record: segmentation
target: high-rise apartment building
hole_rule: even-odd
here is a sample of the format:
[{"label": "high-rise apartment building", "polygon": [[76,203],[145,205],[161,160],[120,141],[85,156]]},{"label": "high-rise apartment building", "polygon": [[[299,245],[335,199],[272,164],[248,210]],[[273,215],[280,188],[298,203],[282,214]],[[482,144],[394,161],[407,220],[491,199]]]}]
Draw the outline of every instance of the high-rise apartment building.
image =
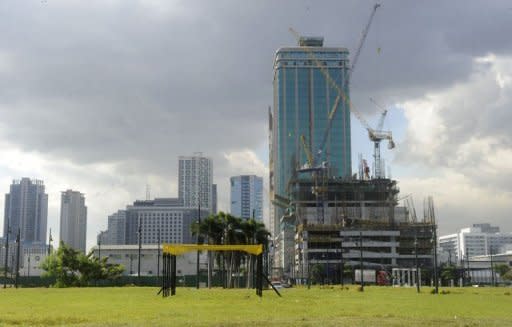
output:
[{"label": "high-rise apartment building", "polygon": [[183,202],[183,207],[196,208],[200,205],[203,208],[207,209],[211,213],[213,209],[212,202],[213,167],[212,158],[204,157],[200,152],[192,156],[179,156],[179,197]]},{"label": "high-rise apartment building", "polygon": [[61,193],[60,229],[60,240],[74,249],[85,253],[86,249],[87,209],[85,205],[85,198],[83,194],[77,191],[67,190]]},{"label": "high-rise apartment building", "polygon": [[14,240],[19,228],[22,244],[35,243],[44,244],[46,240],[48,201],[48,196],[45,192],[45,187],[43,181],[39,180],[31,180],[27,177],[22,179],[13,181],[10,187],[10,191],[5,197],[4,222],[4,237],[6,237],[8,231],[10,231],[10,240]]},{"label": "high-rise apartment building", "polygon": [[119,210],[113,214],[108,217],[108,230],[109,244],[118,245],[125,244],[126,216],[126,210]]},{"label": "high-rise apartment building", "polygon": [[309,38],[301,37],[298,46],[279,48],[275,54],[273,86],[274,90],[274,104],[269,116],[270,140],[269,162],[270,174],[270,197],[271,203],[270,228],[275,238],[279,232],[280,221],[285,209],[272,205],[280,197],[287,198],[287,189],[290,179],[296,175],[296,171],[307,163],[307,156],[301,141],[301,135],[313,154],[317,154],[327,127],[329,115],[339,95],[336,90],[327,80],[321,69],[327,72],[340,89],[344,89],[345,97],[339,101],[337,113],[332,122],[332,128],[317,164],[327,163],[329,176],[343,178],[351,176],[351,156],[350,111],[345,101],[349,96],[348,84],[346,80],[349,69],[348,50],[344,48],[323,46],[323,38],[317,37]]},{"label": "high-rise apartment building", "polygon": [[230,213],[235,216],[248,219],[253,217],[261,222],[263,221],[262,211],[263,178],[253,175],[243,175],[239,176],[230,177],[231,187],[231,208]]}]

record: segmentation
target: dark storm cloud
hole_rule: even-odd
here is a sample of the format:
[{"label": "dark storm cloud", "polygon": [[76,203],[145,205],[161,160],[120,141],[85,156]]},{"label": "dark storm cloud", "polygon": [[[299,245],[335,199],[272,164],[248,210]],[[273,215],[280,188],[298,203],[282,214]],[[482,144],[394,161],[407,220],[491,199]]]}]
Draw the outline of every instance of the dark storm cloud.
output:
[{"label": "dark storm cloud", "polygon": [[[276,48],[296,43],[287,28],[292,27],[304,34],[325,36],[327,46],[355,47],[373,1],[276,1],[259,2],[219,1],[160,3],[163,8],[134,1],[43,2],[35,1],[11,1],[0,4],[0,29],[3,41],[0,45],[0,58],[6,58],[8,69],[0,69],[0,106],[2,134],[8,141],[26,150],[67,158],[77,163],[129,161],[160,173],[176,165],[176,155],[202,151],[223,162],[223,152],[262,147],[267,141],[266,129],[267,106],[272,103],[272,60]],[[353,79],[353,97],[360,111],[369,112],[376,111],[363,100],[372,95],[387,104],[412,98],[469,78],[473,57],[491,52],[510,54],[512,43],[502,41],[506,34],[498,32],[512,30],[512,22],[505,2],[486,2],[484,11],[480,1],[430,1],[426,2],[386,1],[378,13]]]}]

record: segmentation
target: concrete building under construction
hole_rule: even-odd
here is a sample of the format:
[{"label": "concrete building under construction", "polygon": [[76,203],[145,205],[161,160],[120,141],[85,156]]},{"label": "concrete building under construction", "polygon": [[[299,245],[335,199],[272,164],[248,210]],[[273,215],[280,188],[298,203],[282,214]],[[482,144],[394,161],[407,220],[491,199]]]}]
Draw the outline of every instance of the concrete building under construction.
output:
[{"label": "concrete building under construction", "polygon": [[[335,269],[341,269],[345,265],[355,265],[356,257],[360,266],[386,269],[397,268],[408,269],[415,265],[431,267],[434,243],[435,223],[431,201],[422,222],[416,221],[414,209],[399,206],[397,182],[386,177],[383,161],[380,156],[380,143],[386,141],[389,149],[396,147],[391,132],[382,129],[387,110],[383,109],[377,124],[373,128],[352,105],[350,98],[350,81],[374,16],[381,4],[374,4],[358,45],[350,59],[348,49],[341,47],[324,47],[324,39],[320,37],[305,37],[292,30],[297,39],[297,46],[278,48],[274,61],[274,106],[269,112],[269,172],[270,224],[273,240],[273,277],[303,280],[312,264],[323,266],[324,275],[334,276]],[[373,175],[365,159],[360,158],[359,174],[353,175],[352,168],[351,119],[353,115],[367,131],[370,140],[374,146]]]},{"label": "concrete building under construction", "polygon": [[318,181],[310,177],[301,177],[293,180],[289,185],[290,199],[281,199],[280,205],[288,205],[287,215],[282,216],[280,232],[275,243],[275,254],[279,262],[273,272],[278,276],[292,279],[298,282],[306,280],[309,276],[312,265],[321,265],[324,277],[331,282],[338,283],[343,267],[351,266],[358,269],[362,262],[364,268],[390,271],[394,267],[409,268],[415,267],[417,259],[418,266],[429,269],[432,265],[434,224],[431,215],[427,215],[422,221],[417,221],[409,208],[397,206],[399,190],[396,181],[389,179],[355,179],[345,180],[333,178],[325,180],[320,187]]}]

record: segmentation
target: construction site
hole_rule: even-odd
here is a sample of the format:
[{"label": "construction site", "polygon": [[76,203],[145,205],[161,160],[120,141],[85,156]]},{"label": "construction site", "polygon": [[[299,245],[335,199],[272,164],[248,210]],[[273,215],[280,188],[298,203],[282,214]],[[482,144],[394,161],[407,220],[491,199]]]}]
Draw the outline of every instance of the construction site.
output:
[{"label": "construction site", "polygon": [[[304,37],[291,28],[299,46],[279,49],[274,64],[275,110],[270,112],[270,177],[271,221],[274,228],[273,239],[273,277],[299,284],[310,283],[312,279],[322,283],[342,283],[348,270],[352,282],[363,276],[368,270],[371,278],[365,277],[367,283],[392,284],[397,278],[399,283],[411,285],[422,279],[419,270],[431,271],[435,261],[436,229],[434,204],[432,198],[425,199],[423,216],[418,219],[411,194],[400,197],[397,181],[386,177],[384,163],[381,157],[381,143],[385,141],[389,150],[396,148],[391,132],[382,129],[388,111],[370,99],[381,111],[376,127],[371,127],[353,105],[349,96],[349,84],[374,17],[380,5],[376,3],[373,7],[354,54],[349,63],[347,50],[343,48],[324,48],[322,37]],[[350,163],[350,119],[352,115],[367,130],[369,139],[373,144],[373,161],[372,168],[360,154],[358,172],[353,174]],[[319,109],[311,93],[304,97],[303,111],[309,114],[301,116],[301,83],[305,84],[302,90],[317,90],[325,87],[327,96],[320,104],[328,107],[327,114],[323,121],[315,121]],[[288,84],[297,85],[296,91],[290,91]],[[303,71],[310,71],[308,76],[300,78]],[[379,280],[379,273],[386,277]],[[424,275],[424,282],[431,276]]]}]

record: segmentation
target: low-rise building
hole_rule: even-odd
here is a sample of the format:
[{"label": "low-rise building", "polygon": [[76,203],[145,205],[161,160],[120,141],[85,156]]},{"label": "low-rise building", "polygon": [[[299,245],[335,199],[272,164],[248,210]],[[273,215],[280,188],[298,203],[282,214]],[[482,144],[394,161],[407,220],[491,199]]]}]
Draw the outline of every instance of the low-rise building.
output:
[{"label": "low-rise building", "polygon": [[[102,245],[92,247],[93,255],[100,258],[108,257],[107,262],[113,264],[120,264],[124,266],[124,275],[137,275],[139,262],[139,245]],[[140,265],[140,274],[143,276],[153,276],[162,275],[162,247],[155,244],[145,244],[141,246]],[[196,252],[191,252],[183,255],[177,256],[177,275],[196,275]]]},{"label": "low-rise building", "polygon": [[507,246],[512,245],[512,233],[505,233],[499,232],[499,227],[493,226],[489,224],[474,224],[473,227],[464,228],[453,234],[445,235],[439,237],[439,245],[443,250],[445,252],[449,254],[450,259],[453,258],[453,262],[460,262],[468,257],[482,256],[504,252]]}]

